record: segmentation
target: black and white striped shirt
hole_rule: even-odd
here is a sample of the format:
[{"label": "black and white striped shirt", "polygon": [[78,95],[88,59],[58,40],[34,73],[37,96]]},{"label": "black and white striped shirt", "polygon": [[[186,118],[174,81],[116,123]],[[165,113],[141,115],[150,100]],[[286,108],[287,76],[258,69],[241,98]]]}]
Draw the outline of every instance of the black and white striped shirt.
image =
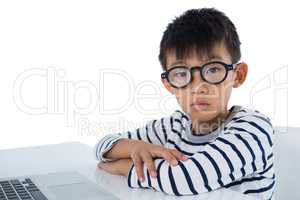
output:
[{"label": "black and white striped shirt", "polygon": [[246,194],[252,195],[261,199],[273,199],[273,195],[275,184],[275,175],[273,165],[274,160],[273,151],[273,146],[274,130],[268,117],[257,111],[255,111],[239,106],[233,106],[230,110],[231,113],[225,122],[216,130],[206,135],[194,135],[192,132],[192,123],[190,117],[183,111],[177,110],[170,116],[162,118],[158,120],[151,120],[143,127],[136,130],[118,134],[107,135],[98,142],[95,147],[95,152],[97,159],[103,162],[111,161],[111,159],[104,158],[103,154],[111,149],[116,142],[122,138],[140,140],[173,149],[177,149],[189,158],[185,161],[179,161],[177,166],[170,166],[164,159],[155,159],[155,164],[157,171],[157,178],[152,178],[144,165],[145,182],[138,181],[134,165],[130,170],[128,176],[128,185],[132,188],[150,188],[170,194],[178,196],[185,195],[194,195],[214,190],[223,187],[228,188]]}]

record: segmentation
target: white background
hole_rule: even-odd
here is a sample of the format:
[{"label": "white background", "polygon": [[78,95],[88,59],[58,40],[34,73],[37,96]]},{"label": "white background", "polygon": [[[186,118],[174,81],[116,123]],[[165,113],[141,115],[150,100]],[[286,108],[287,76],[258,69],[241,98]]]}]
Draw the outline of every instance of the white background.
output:
[{"label": "white background", "polygon": [[[35,0],[20,1],[11,0],[0,2],[0,61],[1,71],[0,75],[1,107],[0,149],[39,145],[77,140],[93,145],[98,138],[106,134],[131,129],[140,125],[150,119],[160,117],[172,112],[177,105],[173,97],[168,94],[161,84],[160,79],[161,68],[157,59],[161,36],[167,25],[174,17],[191,8],[214,7],[226,13],[236,25],[242,44],[242,61],[247,62],[249,66],[249,72],[247,80],[243,86],[233,91],[230,105],[237,104],[254,108],[268,115],[276,126],[300,126],[299,114],[299,38],[300,32],[298,19],[300,18],[296,1],[214,1],[210,0],[184,1],[180,0],[156,1],[93,1],[89,0],[75,1],[55,0],[47,1]],[[119,111],[115,114],[107,112],[112,109]]]}]

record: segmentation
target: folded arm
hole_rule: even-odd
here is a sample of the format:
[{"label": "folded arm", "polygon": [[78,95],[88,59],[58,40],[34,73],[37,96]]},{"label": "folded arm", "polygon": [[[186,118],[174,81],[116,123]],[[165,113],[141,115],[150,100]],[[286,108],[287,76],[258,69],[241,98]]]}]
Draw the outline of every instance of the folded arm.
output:
[{"label": "folded arm", "polygon": [[167,118],[163,118],[159,120],[152,120],[147,123],[144,127],[138,128],[132,131],[124,132],[126,133],[112,134],[108,135],[103,138],[95,145],[94,150],[95,155],[97,160],[104,162],[111,161],[122,158],[129,158],[130,154],[129,152],[131,147],[134,140],[138,140],[157,145],[162,145],[166,143],[167,139],[167,133],[165,129],[164,129]]},{"label": "folded arm", "polygon": [[273,131],[272,126],[258,119],[252,119],[260,122],[258,124],[246,118],[241,118],[222,136],[218,138],[213,142],[205,145],[203,150],[192,155],[188,160],[181,162],[176,166],[171,166],[162,159],[156,159],[155,164],[157,171],[157,178],[152,178],[149,174],[146,168],[144,168],[144,173],[147,174],[145,182],[140,182],[137,178],[133,165],[128,176],[128,185],[133,188],[150,188],[170,194],[178,196],[183,195],[190,195],[202,193],[217,189],[256,172],[260,172],[266,170],[272,163],[268,161],[272,153],[272,147]]}]

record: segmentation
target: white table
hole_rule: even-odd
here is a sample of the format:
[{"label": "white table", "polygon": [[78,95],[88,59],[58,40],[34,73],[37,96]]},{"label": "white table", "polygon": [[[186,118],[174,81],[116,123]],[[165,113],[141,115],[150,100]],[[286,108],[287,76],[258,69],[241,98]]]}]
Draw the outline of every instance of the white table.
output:
[{"label": "white table", "polygon": [[177,197],[169,195],[166,195],[160,192],[155,192],[149,189],[132,189],[128,187],[126,178],[120,176],[112,175],[100,170],[96,168],[97,161],[94,159],[92,149],[90,146],[75,142],[67,143],[35,147],[6,150],[0,150],[0,178],[5,177],[29,175],[49,173],[53,172],[76,171],[84,175],[101,187],[114,194],[121,199],[130,199],[134,200],[137,199],[141,200],[152,199],[194,199],[200,200],[204,199],[217,200],[241,200],[239,199],[248,200],[254,200],[254,198],[228,189],[221,189],[205,194],[194,196]]}]

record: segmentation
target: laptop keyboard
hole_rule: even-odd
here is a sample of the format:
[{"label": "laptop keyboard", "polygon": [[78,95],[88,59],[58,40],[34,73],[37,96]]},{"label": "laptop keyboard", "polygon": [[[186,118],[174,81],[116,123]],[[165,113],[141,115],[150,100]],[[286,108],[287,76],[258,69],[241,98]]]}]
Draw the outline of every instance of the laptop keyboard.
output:
[{"label": "laptop keyboard", "polygon": [[43,194],[31,180],[32,179],[27,178],[26,179],[20,180],[16,179],[4,181],[0,181],[0,200],[47,200],[47,199]]}]

